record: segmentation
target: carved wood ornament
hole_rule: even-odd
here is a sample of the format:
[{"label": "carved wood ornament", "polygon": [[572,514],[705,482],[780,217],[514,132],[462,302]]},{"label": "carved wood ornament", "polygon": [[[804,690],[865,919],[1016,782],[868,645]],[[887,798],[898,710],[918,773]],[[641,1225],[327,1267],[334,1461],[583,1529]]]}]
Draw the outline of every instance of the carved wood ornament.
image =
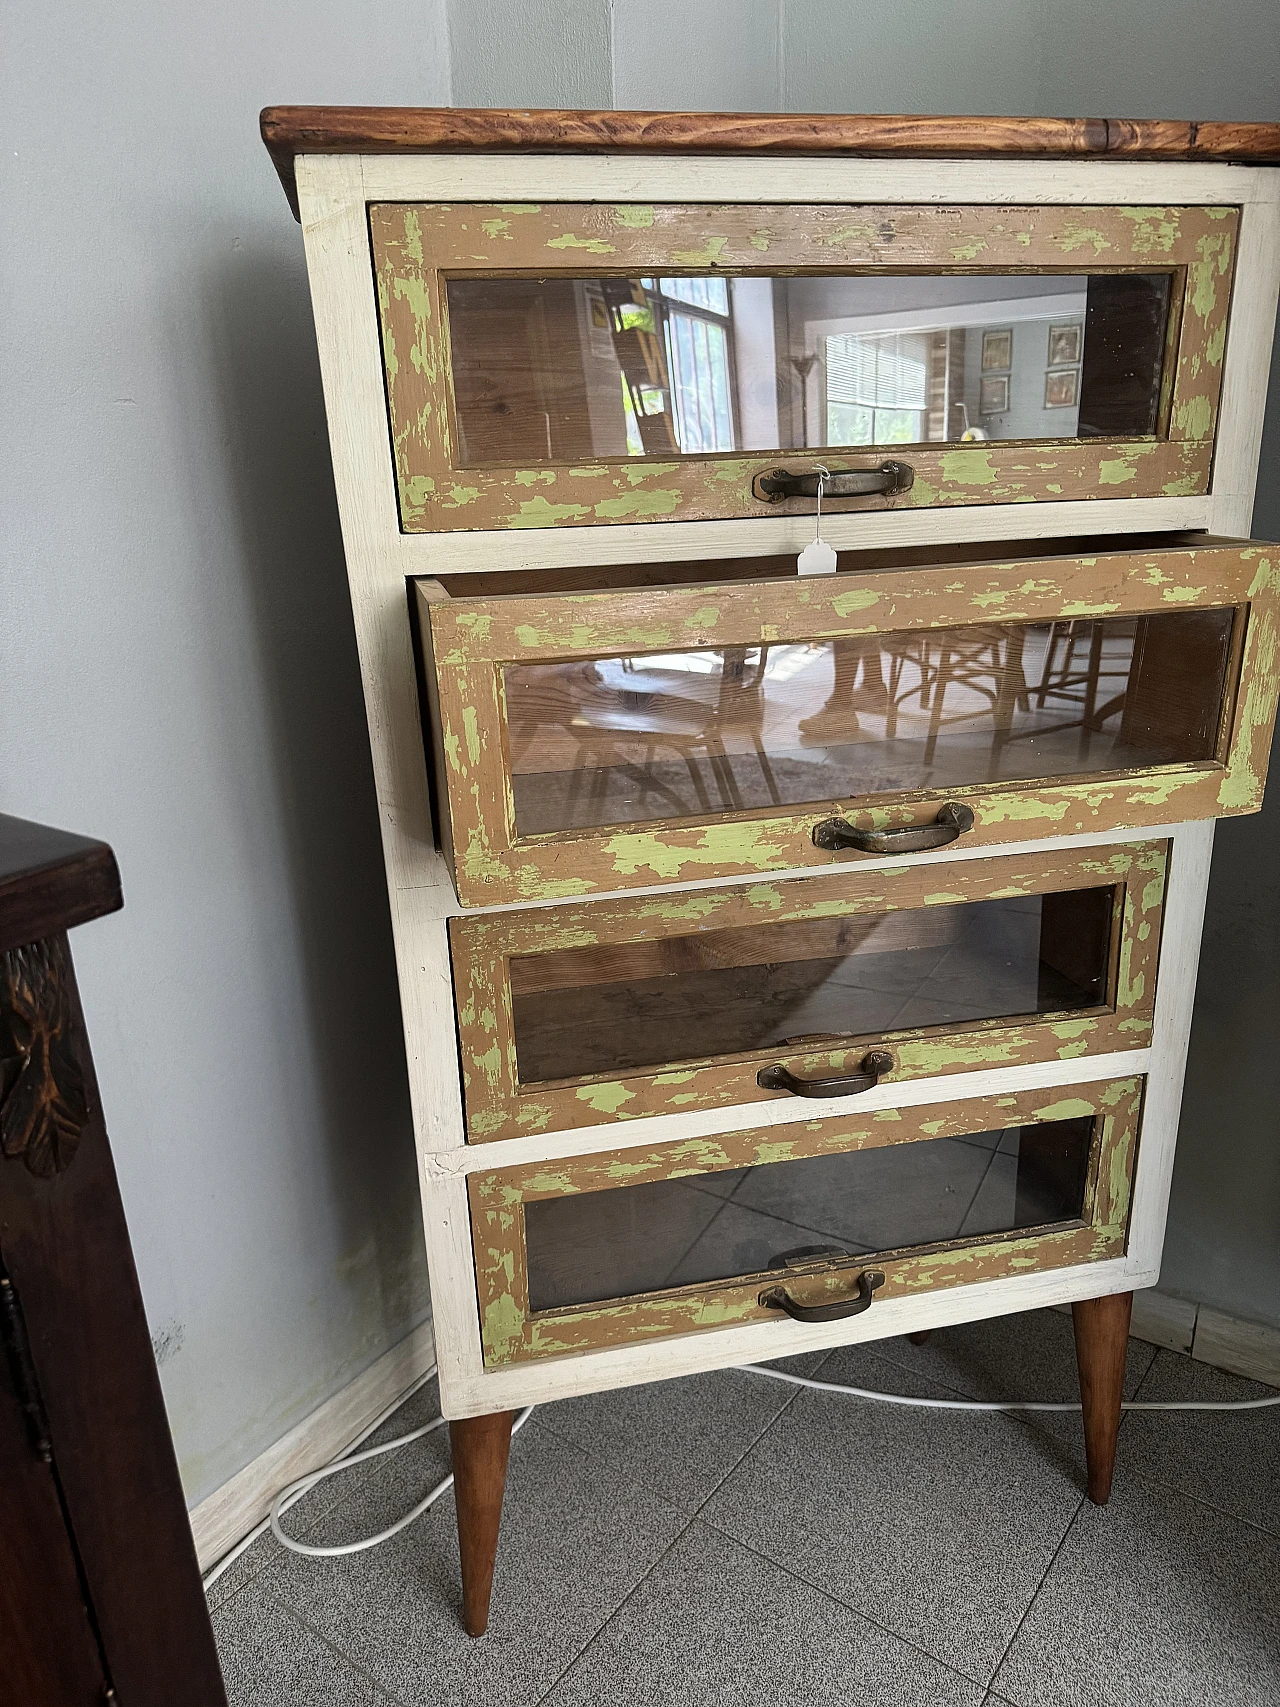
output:
[{"label": "carved wood ornament", "polygon": [[0,1153],[7,1157],[22,1157],[30,1171],[41,1178],[52,1178],[71,1164],[90,1113],[85,1080],[72,1048],[69,959],[64,939],[53,937],[0,954]]}]

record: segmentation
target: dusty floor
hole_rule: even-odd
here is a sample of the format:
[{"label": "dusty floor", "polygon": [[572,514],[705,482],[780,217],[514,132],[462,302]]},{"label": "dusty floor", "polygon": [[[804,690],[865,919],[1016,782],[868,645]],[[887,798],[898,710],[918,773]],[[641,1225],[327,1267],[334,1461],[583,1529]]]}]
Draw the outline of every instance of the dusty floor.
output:
[{"label": "dusty floor", "polygon": [[[490,1634],[474,1642],[460,1630],[453,1504],[449,1496],[384,1548],[338,1561],[305,1560],[260,1540],[210,1592],[232,1707],[533,1707],[835,1707],[1273,1707],[1280,1699],[1280,1412],[1130,1414],[1122,1425],[1115,1492],[1105,1510],[1085,1502],[1079,1420],[908,1411],[794,1389],[733,1371],[543,1407],[514,1441]],[[919,1349],[900,1339],[796,1361],[802,1371],[890,1391],[940,1396],[1075,1398],[1070,1318],[1045,1312],[947,1329]],[[445,1435],[444,1431],[321,1486],[289,1521],[312,1542],[349,1539],[387,1524],[447,1469]],[[1147,1399],[1246,1399],[1267,1390],[1134,1340],[1130,1341],[1128,1391]],[[431,1385],[385,1427],[397,1434],[435,1413]]]}]

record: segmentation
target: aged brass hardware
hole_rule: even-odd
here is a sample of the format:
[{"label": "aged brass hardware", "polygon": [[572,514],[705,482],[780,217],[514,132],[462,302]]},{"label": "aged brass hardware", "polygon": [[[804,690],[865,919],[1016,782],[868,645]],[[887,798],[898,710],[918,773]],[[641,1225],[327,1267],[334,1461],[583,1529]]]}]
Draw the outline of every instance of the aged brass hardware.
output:
[{"label": "aged brass hardware", "polygon": [[828,499],[879,494],[892,494],[907,491],[914,483],[914,472],[910,466],[894,460],[887,460],[874,469],[832,469],[828,472],[817,469],[796,473],[780,468],[757,474],[752,485],[752,495],[763,502],[775,503],[794,498],[817,498],[821,479],[822,496]]},{"label": "aged brass hardware", "polygon": [[778,1064],[763,1068],[757,1073],[757,1085],[764,1089],[782,1090],[804,1097],[821,1097],[854,1094],[875,1088],[881,1077],[891,1072],[896,1064],[893,1056],[885,1050],[873,1050],[863,1057],[860,1072],[856,1074],[810,1080],[802,1080],[793,1075],[785,1066]]},{"label": "aged brass hardware", "polygon": [[826,851],[854,850],[869,853],[887,853],[924,851],[945,846],[972,828],[975,821],[973,810],[959,802],[948,802],[939,809],[934,824],[872,831],[858,829],[840,817],[824,820],[814,827],[812,839],[815,846]]},{"label": "aged brass hardware", "polygon": [[853,1297],[816,1305],[803,1305],[794,1300],[784,1286],[773,1287],[759,1293],[758,1302],[762,1307],[781,1310],[794,1319],[802,1322],[813,1323],[840,1320],[863,1312],[871,1306],[875,1291],[886,1283],[883,1271],[863,1271],[858,1277],[856,1293]]}]

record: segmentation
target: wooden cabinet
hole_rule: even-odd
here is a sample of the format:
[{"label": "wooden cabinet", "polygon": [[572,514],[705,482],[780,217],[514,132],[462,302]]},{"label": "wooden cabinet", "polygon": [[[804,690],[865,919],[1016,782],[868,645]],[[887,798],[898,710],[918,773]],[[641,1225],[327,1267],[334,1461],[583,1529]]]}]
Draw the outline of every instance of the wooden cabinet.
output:
[{"label": "wooden cabinet", "polygon": [[[262,127],[303,224],[370,729],[407,1039],[443,1406],[453,1425],[467,1629],[485,1627],[510,1419],[521,1405],[1065,1302],[1076,1312],[1091,1498],[1106,1500],[1114,1457],[1129,1296],[1158,1278],[1214,820],[1260,806],[1277,700],[1277,549],[1248,537],[1280,268],[1280,127],[1069,121],[274,109]],[[820,484],[835,572],[801,575]]]},{"label": "wooden cabinet", "polygon": [[1137,550],[1114,538],[1069,554],[1047,540],[1005,559],[953,550],[917,566],[718,582],[689,585],[468,597],[464,578],[418,585],[444,844],[463,905],[564,897],[601,890],[849,862],[864,853],[912,852],[963,837],[966,846],[1255,811],[1261,800],[1276,704],[1278,549],[1263,544],[1172,537]]}]

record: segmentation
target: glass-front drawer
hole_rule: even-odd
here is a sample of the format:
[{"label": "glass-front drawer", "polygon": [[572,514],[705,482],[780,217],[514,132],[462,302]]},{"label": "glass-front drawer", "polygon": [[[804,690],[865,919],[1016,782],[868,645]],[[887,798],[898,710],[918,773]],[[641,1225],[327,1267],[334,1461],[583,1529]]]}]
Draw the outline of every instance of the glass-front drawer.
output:
[{"label": "glass-front drawer", "polygon": [[847,873],[643,898],[459,917],[450,922],[467,1134],[473,1142],[758,1100],[855,1096],[881,1083],[1150,1046],[1168,847],[1162,842],[862,874]]},{"label": "glass-front drawer", "polygon": [[[832,466],[872,477],[826,495],[832,510],[1196,494],[1208,491],[1236,244],[1235,208],[379,204],[369,210],[401,524],[406,531],[530,528],[768,516],[806,502],[779,490],[775,474],[811,469],[816,451]],[[876,481],[886,459],[901,466]]]},{"label": "glass-front drawer", "polygon": [[1172,537],[1137,548],[1021,543],[1010,561],[966,561],[960,551],[920,552],[918,563],[800,578],[773,559],[747,569],[763,578],[564,592],[498,594],[463,577],[417,584],[445,850],[464,907],[809,866],[944,845],[963,834],[967,845],[1160,824],[1255,810],[1260,805],[1276,703],[1276,570],[1270,546]]},{"label": "glass-front drawer", "polygon": [[1116,1258],[1125,1250],[1144,1081],[1129,1079],[825,1120],[474,1173],[468,1183],[484,1359],[491,1366],[768,1319],[836,1320],[875,1306],[876,1300]]}]

